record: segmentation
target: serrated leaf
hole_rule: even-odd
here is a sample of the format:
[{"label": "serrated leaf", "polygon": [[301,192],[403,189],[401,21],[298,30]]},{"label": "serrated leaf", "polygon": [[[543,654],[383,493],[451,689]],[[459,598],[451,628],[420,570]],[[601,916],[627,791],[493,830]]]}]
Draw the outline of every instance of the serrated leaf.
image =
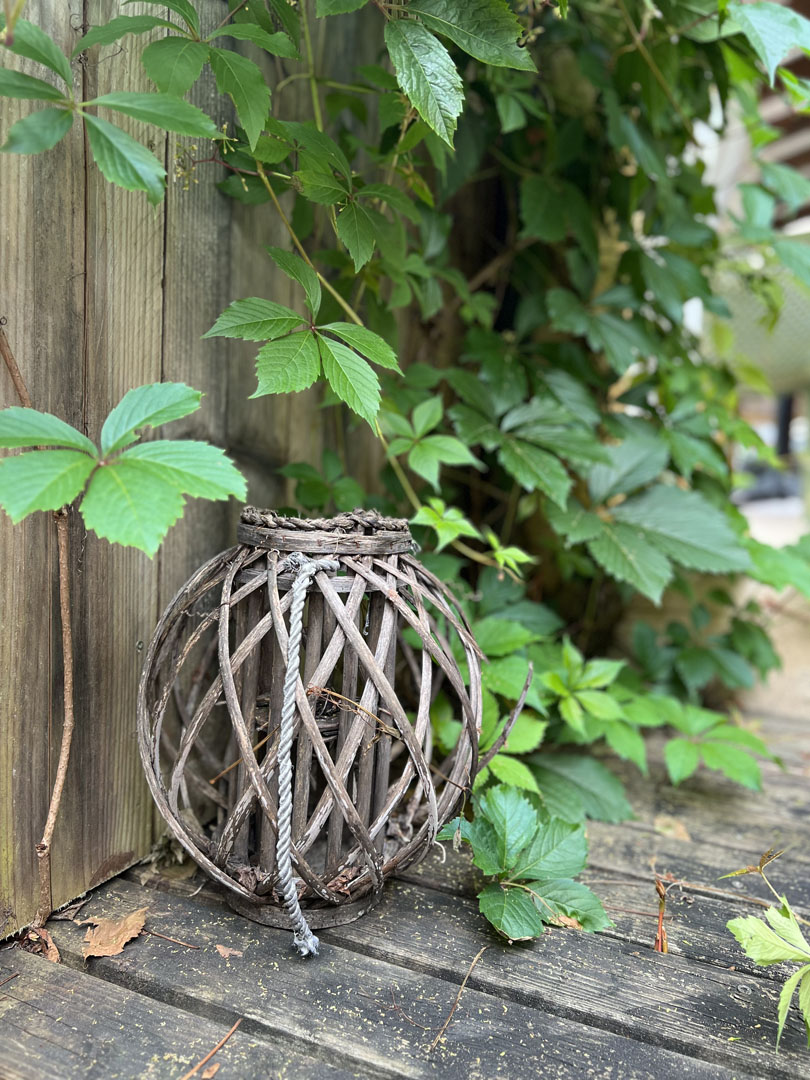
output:
[{"label": "serrated leaf", "polygon": [[704,572],[728,572],[748,569],[750,561],[723,513],[696,492],[683,490],[677,487],[660,485],[618,506],[613,513],[616,521],[634,525],[642,538],[679,564]]},{"label": "serrated leaf", "polygon": [[208,57],[219,92],[231,97],[251,148],[255,146],[265,125],[270,105],[270,90],[259,67],[251,60],[229,50],[210,48]]},{"label": "serrated leaf", "polygon": [[105,24],[92,27],[79,41],[72,53],[74,57],[80,53],[96,45],[105,45],[114,43],[129,34],[140,34],[145,33],[160,26],[169,28],[175,31],[179,29],[175,24],[161,17],[146,15],[138,15],[132,16],[122,15],[114,18]]},{"label": "serrated leaf", "polygon": [[[49,36],[38,27],[24,19],[18,19],[15,25],[12,45],[6,46],[14,54],[33,60],[49,68],[60,76],[68,86],[72,86],[73,78],[69,60]],[[0,24],[5,25],[5,21],[0,16]]]},{"label": "serrated leaf", "polygon": [[761,773],[759,765],[753,757],[744,750],[734,746],[723,743],[714,744],[708,740],[700,744],[700,752],[704,763],[707,767],[721,772],[733,781],[753,790],[761,790]]},{"label": "serrated leaf", "polygon": [[106,179],[128,190],[144,190],[151,204],[158,204],[164,196],[166,172],[155,156],[141,144],[115,125],[99,118],[85,114],[84,119],[90,147],[95,162]]},{"label": "serrated leaf", "polygon": [[618,756],[635,764],[643,774],[647,773],[646,749],[644,739],[636,729],[618,719],[604,724],[604,736],[608,745]]},{"label": "serrated leaf", "polygon": [[613,925],[606,913],[600,900],[585,884],[571,880],[561,880],[528,881],[528,886],[535,895],[535,902],[541,915],[546,922],[553,921],[553,915],[563,915],[577,920],[585,932],[597,932]]},{"label": "serrated leaf", "polygon": [[123,457],[97,470],[82,501],[80,508],[86,527],[107,540],[144,551],[152,558],[169,529],[183,513],[184,497],[175,485],[167,482],[162,471],[145,461],[127,460]]},{"label": "serrated leaf", "polygon": [[592,498],[596,504],[601,503],[614,494],[631,492],[657,478],[666,466],[669,458],[669,451],[665,442],[657,437],[636,437],[626,438],[620,445],[602,447],[609,458],[608,463],[595,465],[587,478]]},{"label": "serrated leaf", "polygon": [[200,30],[200,23],[198,14],[191,0],[125,0],[124,6],[134,3],[141,2],[148,6],[153,6],[167,8],[180,16],[190,29],[199,36]]},{"label": "serrated leaf", "polygon": [[400,86],[427,125],[451,146],[458,119],[463,107],[463,88],[461,80],[447,50],[424,26],[413,20],[398,19],[386,22],[385,41]]},{"label": "serrated leaf", "polygon": [[380,404],[380,387],[377,375],[367,362],[355,352],[341,343],[330,340],[318,335],[318,343],[325,376],[336,395],[373,427]]},{"label": "serrated leaf", "polygon": [[32,512],[38,510],[56,510],[72,501],[80,494],[97,463],[96,458],[74,450],[42,450],[0,459],[0,504],[15,524]]},{"label": "serrated leaf", "polygon": [[0,411],[0,447],[11,448],[46,446],[69,447],[96,455],[96,448],[90,440],[58,417],[32,409],[13,406]]},{"label": "serrated leaf", "polygon": [[203,67],[208,59],[209,51],[207,47],[199,42],[191,41],[184,37],[169,36],[147,46],[141,55],[141,62],[148,77],[153,81],[160,91],[179,97],[183,97],[200,76]]},{"label": "serrated leaf", "polygon": [[755,916],[748,916],[731,920],[726,924],[727,928],[734,936],[740,944],[748,957],[757,965],[764,966],[785,961],[806,962],[810,953],[788,942],[763,921]]},{"label": "serrated leaf", "polygon": [[0,95],[11,98],[21,99],[62,100],[65,96],[63,91],[40,79],[15,71],[7,69],[0,69]]},{"label": "serrated leaf", "polygon": [[199,108],[173,95],[161,93],[118,92],[104,95],[86,103],[90,105],[105,107],[144,122],[156,125],[166,130],[191,137],[208,138],[217,138],[218,130],[213,121]]},{"label": "serrated leaf", "polygon": [[416,224],[420,224],[421,218],[418,210],[408,195],[403,191],[388,184],[382,183],[365,185],[354,193],[357,199],[377,199],[387,204],[399,214]]},{"label": "serrated leaf", "polygon": [[529,52],[516,44],[523,31],[523,27],[509,6],[501,0],[418,0],[412,0],[408,9],[410,13],[416,13],[427,28],[448,38],[470,55],[486,64],[528,71],[536,70]]},{"label": "serrated leaf", "polygon": [[492,884],[485,887],[479,894],[479,910],[497,930],[510,941],[525,940],[541,935],[544,930],[544,924],[530,894],[524,890],[516,887],[504,887],[499,884]]},{"label": "serrated leaf", "polygon": [[664,749],[665,761],[671,782],[677,785],[696,771],[700,760],[699,748],[695,744],[684,739],[676,738],[668,741]]},{"label": "serrated leaf", "polygon": [[288,334],[307,321],[291,309],[271,301],[253,297],[233,302],[219,317],[213,327],[204,334],[203,338],[223,337],[254,341],[274,340]]},{"label": "serrated leaf", "polygon": [[287,59],[300,59],[298,48],[289,36],[284,32],[269,33],[253,23],[230,23],[211,34],[206,40],[210,41],[222,36],[226,36],[238,40],[248,41],[258,46],[270,54]]},{"label": "serrated leaf", "polygon": [[542,742],[548,726],[547,721],[541,720],[534,712],[524,709],[515,722],[510,732],[504,747],[505,752],[509,754],[524,754],[537,749]]},{"label": "serrated leaf", "polygon": [[805,996],[810,994],[810,964],[800,968],[787,979],[780,994],[778,1009],[778,1024],[776,1045],[778,1050],[779,1044],[794,993],[801,982],[804,995],[800,994],[800,1007],[805,1019],[805,1023],[810,1030],[810,996],[806,1002],[801,999]]},{"label": "serrated leaf", "polygon": [[608,721],[621,719],[624,715],[622,707],[617,700],[608,693],[601,690],[577,689],[575,697],[587,712],[598,719]]},{"label": "serrated leaf", "polygon": [[521,852],[510,871],[514,878],[523,880],[569,878],[576,876],[585,868],[587,857],[587,845],[584,826],[563,821],[557,818],[552,818],[542,824],[532,842]]},{"label": "serrated leaf", "polygon": [[554,804],[565,805],[566,801],[570,810],[580,804],[584,813],[592,819],[616,823],[633,817],[632,810],[626,798],[622,784],[603,764],[592,758],[568,754],[533,754],[530,761],[548,809],[559,816],[564,816]]},{"label": "serrated leaf", "polygon": [[498,454],[499,461],[510,474],[528,491],[540,490],[546,494],[564,511],[572,482],[563,464],[553,455],[522,439],[508,438],[503,443]]},{"label": "serrated leaf", "polygon": [[336,226],[338,236],[347,249],[353,261],[355,272],[359,271],[370,259],[374,251],[376,236],[371,217],[365,209],[355,201],[350,201],[340,212],[337,217]]},{"label": "serrated leaf", "polygon": [[498,657],[510,654],[537,640],[537,635],[518,622],[512,621],[506,618],[493,616],[477,621],[474,625],[474,632],[477,643],[487,657]]},{"label": "serrated leaf", "polygon": [[9,153],[34,154],[51,149],[65,136],[72,126],[74,114],[68,110],[60,108],[46,108],[32,113],[13,124],[9,130],[7,140],[0,148],[0,152]]},{"label": "serrated leaf", "polygon": [[794,48],[810,49],[810,23],[799,14],[775,2],[745,3],[731,0],[726,10],[743,32],[765,66],[769,81],[773,84],[776,67]]},{"label": "serrated leaf", "polygon": [[540,824],[537,813],[529,801],[513,788],[503,784],[492,788],[478,800],[476,812],[489,821],[495,831],[498,856],[502,868],[509,871],[518,855],[533,839]]},{"label": "serrated leaf", "polygon": [[397,357],[394,351],[382,337],[363,326],[342,322],[335,322],[318,327],[319,331],[331,333],[353,348],[368,360],[378,366],[401,373]]},{"label": "serrated leaf", "polygon": [[437,838],[442,841],[454,841],[457,835],[470,844],[473,850],[473,863],[487,875],[499,874],[504,869],[499,858],[496,833],[491,823],[477,814],[472,821],[461,818],[457,818],[445,825],[440,831]]},{"label": "serrated leaf", "polygon": [[518,759],[507,754],[500,752],[490,761],[489,769],[493,775],[501,782],[521,790],[528,790],[536,793],[539,791],[536,780],[527,765]]},{"label": "serrated leaf", "polygon": [[246,482],[222,449],[201,441],[191,440],[154,440],[137,445],[125,451],[117,460],[135,460],[147,462],[160,470],[166,481],[173,484],[185,495],[215,500],[226,499],[231,494],[244,501],[247,494]]},{"label": "serrated leaf", "polygon": [[333,172],[317,169],[301,169],[294,173],[295,182],[300,186],[301,192],[306,199],[322,205],[331,205],[345,200],[349,194],[344,180],[335,176]]},{"label": "serrated leaf", "polygon": [[443,402],[440,395],[435,395],[418,404],[414,409],[412,415],[412,421],[413,429],[417,437],[422,437],[437,426],[441,422],[444,412]]},{"label": "serrated leaf", "polygon": [[577,681],[577,690],[586,689],[601,688],[612,684],[626,665],[624,661],[620,661],[604,659],[596,659],[588,661],[582,674]]},{"label": "serrated leaf", "polygon": [[316,272],[299,256],[278,247],[268,247],[267,250],[274,262],[287,276],[301,284],[304,289],[308,306],[313,318],[316,318],[321,304],[321,287]]},{"label": "serrated leaf", "polygon": [[311,386],[319,376],[321,368],[321,359],[315,335],[309,331],[292,334],[278,340],[268,342],[258,353],[256,368],[258,385],[253,398],[268,394],[298,392]]},{"label": "serrated leaf", "polygon": [[129,391],[107,417],[101,430],[101,453],[104,458],[136,440],[136,429],[155,427],[183,417],[198,409],[203,394],[182,383],[156,383],[140,386]]},{"label": "serrated leaf", "polygon": [[664,588],[672,578],[672,568],[666,556],[650,543],[647,537],[635,528],[621,523],[604,523],[600,535],[588,542],[588,552],[612,577],[628,582],[658,605]]},{"label": "serrated leaf", "polygon": [[[484,666],[482,672],[482,681],[485,688],[510,700],[517,701],[527,680],[529,661],[524,657],[512,655],[497,659]],[[543,712],[544,706],[536,687],[532,684],[525,699],[529,705]]]},{"label": "serrated leaf", "polygon": [[587,510],[573,498],[570,505],[562,509],[552,504],[547,504],[546,511],[549,522],[556,532],[565,537],[568,545],[594,539],[603,532],[603,523],[597,515]]}]

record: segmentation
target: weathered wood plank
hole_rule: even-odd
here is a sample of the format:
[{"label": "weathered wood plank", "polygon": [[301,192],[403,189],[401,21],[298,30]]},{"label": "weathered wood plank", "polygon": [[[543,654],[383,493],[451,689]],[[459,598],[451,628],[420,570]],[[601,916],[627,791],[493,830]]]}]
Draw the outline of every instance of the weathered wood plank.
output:
[{"label": "weathered wood plank", "polygon": [[[71,969],[17,950],[0,953],[0,981],[13,977],[0,988],[0,1074],[4,1080],[61,1080],[81,1076],[96,1080],[175,1080],[203,1058],[224,1036],[230,1027]],[[352,1074],[283,1042],[270,1043],[243,1029],[251,1025],[243,1024],[211,1060],[222,1068],[222,1075],[241,1080],[267,1080],[267,1076],[282,1076],[291,1080],[340,1080]]]},{"label": "weathered wood plank", "polygon": [[[171,438],[200,438],[227,449],[227,399],[231,371],[230,344],[223,339],[202,340],[202,336],[233,299],[228,270],[231,257],[231,218],[233,203],[215,187],[221,168],[211,163],[193,165],[193,161],[212,157],[211,143],[170,134],[167,147],[168,188],[165,211],[165,247],[163,253],[162,380],[185,382],[205,394],[201,410],[172,424],[164,433]],[[213,555],[234,543],[227,503],[189,499],[182,522],[170,531],[158,553],[160,605],[161,611],[193,571]],[[234,118],[230,100],[218,93],[211,69],[207,65],[188,97],[220,126]],[[203,34],[210,32],[223,17],[223,0],[205,0],[197,3]],[[187,172],[176,181],[172,178],[176,163]]]},{"label": "weathered wood plank", "polygon": [[[514,952],[497,945],[483,954],[443,1040],[433,1053],[428,1048],[449,1013],[466,969],[487,937],[476,933],[474,949],[468,931],[456,938],[457,922],[439,927],[416,905],[414,917],[381,919],[372,916],[355,925],[357,933],[383,951],[385,939],[391,942],[390,958],[409,961],[402,967],[337,944],[331,931],[316,961],[303,963],[291,952],[288,934],[250,923],[230,913],[119,881],[99,891],[85,910],[119,916],[146,903],[156,910],[149,923],[165,934],[179,935],[202,948],[193,952],[151,936],[129,944],[123,957],[89,961],[95,975],[205,1015],[247,1016],[258,1033],[304,1042],[340,1063],[353,1062],[358,1076],[512,1078],[519,1076],[649,1078],[672,1074],[686,1078],[744,1076],[743,1059],[759,1068],[761,1060],[739,1050],[729,1057],[733,1074],[718,1055],[709,1064],[613,1031],[616,1022],[604,1016],[609,1000],[596,1007],[597,1022],[578,1023],[527,991],[527,978],[519,977],[514,994],[482,992],[478,971],[488,960],[496,973]],[[68,963],[80,965],[82,928],[68,923],[52,923],[52,931]],[[602,988],[574,965],[561,975],[595,994]],[[217,943],[241,950],[243,956],[224,961],[214,948]],[[790,1071],[796,1055],[779,1055],[786,1067],[774,1076],[808,1075]],[[517,950],[531,969],[545,969],[529,951]],[[417,948],[422,951],[419,970],[410,967]]]},{"label": "weathered wood plank", "polygon": [[[49,514],[39,514],[14,527],[4,514],[0,515],[0,542],[4,571],[0,578],[0,889],[0,939],[31,919],[38,898],[38,871],[34,847],[45,823],[51,783],[51,752],[58,744],[60,721],[51,701],[60,691],[53,670],[60,652],[54,526]],[[35,406],[82,425],[82,367],[84,286],[84,148],[81,130],[77,125],[54,149],[35,158],[16,154],[0,154],[0,245],[4,269],[0,277],[0,317],[7,319],[6,332]],[[82,8],[80,0],[29,0],[25,17],[48,28],[58,41],[68,46],[75,38],[72,21]],[[3,100],[0,121],[0,141],[4,141],[11,124],[40,106],[39,102]],[[3,65],[56,83],[58,78],[36,63],[3,51]],[[0,364],[0,407],[19,404],[4,364]],[[74,64],[75,84],[81,86],[80,69]]]},{"label": "weathered wood plank", "polygon": [[[73,565],[72,586],[77,724],[68,776],[54,837],[52,863],[54,905],[60,904],[124,868],[150,850],[153,824],[134,737],[134,703],[142,653],[137,644],[147,639],[157,616],[157,565],[142,553],[112,545],[84,531],[78,518],[72,531]],[[110,184],[88,156],[86,179],[84,353],[64,358],[70,377],[84,387],[83,430],[96,440],[107,413],[131,387],[160,380],[161,360],[164,207],[151,208],[141,192],[128,192]],[[116,45],[91,48],[81,66],[83,100],[124,88],[142,91],[151,87],[139,63],[140,48]],[[158,129],[118,115],[115,122],[149,146],[162,161],[167,141]],[[116,0],[95,0],[84,7],[89,24],[105,23],[120,11]],[[58,259],[58,230],[53,230],[51,258]],[[72,47],[78,31],[73,30],[65,45]],[[52,746],[52,769],[58,746]]]}]

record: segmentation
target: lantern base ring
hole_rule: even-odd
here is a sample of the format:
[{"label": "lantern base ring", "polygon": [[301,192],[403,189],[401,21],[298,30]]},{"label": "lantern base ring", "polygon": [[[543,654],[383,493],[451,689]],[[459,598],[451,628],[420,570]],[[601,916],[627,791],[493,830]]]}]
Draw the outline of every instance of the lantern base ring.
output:
[{"label": "lantern base ring", "polygon": [[[382,891],[371,893],[356,901],[333,907],[306,909],[306,920],[311,929],[321,929],[345,924],[355,921],[377,905],[382,898]],[[259,905],[251,901],[246,901],[236,894],[228,891],[225,896],[228,905],[239,914],[259,924],[293,931],[296,927],[284,910],[271,904]]]}]

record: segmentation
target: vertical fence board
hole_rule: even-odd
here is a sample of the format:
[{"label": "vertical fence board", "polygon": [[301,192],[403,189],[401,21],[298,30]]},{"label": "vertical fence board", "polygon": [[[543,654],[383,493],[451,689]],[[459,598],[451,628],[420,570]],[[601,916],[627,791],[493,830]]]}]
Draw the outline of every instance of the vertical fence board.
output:
[{"label": "vertical fence board", "polygon": [[[60,719],[52,713],[52,701],[60,695],[59,656],[55,531],[50,515],[39,514],[14,527],[6,515],[0,515],[0,548],[3,570],[0,576],[0,938],[31,918],[37,905],[38,881],[34,845],[40,838],[47,810],[51,778],[49,750],[58,744]],[[81,130],[76,126],[54,149],[36,159],[21,155],[0,154],[0,244],[3,272],[0,276],[0,316],[7,318],[6,332],[35,406],[80,425],[82,417],[82,379],[75,378],[74,363],[82,354],[84,278],[84,151]],[[55,37],[66,44],[76,39],[70,21],[81,14],[81,0],[29,0],[25,15],[36,24],[48,26]],[[2,140],[10,125],[39,106],[39,102],[2,100]],[[57,76],[44,72],[42,66],[3,51],[3,65],[58,83]],[[4,365],[0,364],[0,407],[19,404]],[[75,86],[81,86],[81,73],[74,66]]]},{"label": "vertical fence board", "polygon": [[[204,438],[230,452],[249,479],[249,499],[266,504],[289,502],[292,493],[275,470],[293,459],[319,464],[324,438],[318,391],[253,401],[255,345],[200,338],[223,308],[236,298],[258,294],[303,310],[302,292],[275,268],[264,250],[266,243],[289,247],[289,240],[272,207],[243,207],[216,190],[218,166],[199,164],[187,189],[172,182],[175,155],[192,144],[126,118],[104,113],[164,158],[170,175],[167,200],[155,210],[141,193],[127,193],[108,184],[92,161],[78,124],[56,148],[36,157],[0,154],[0,235],[4,272],[0,280],[0,312],[37,408],[54,412],[97,440],[104,417],[130,387],[159,380],[183,381],[206,393],[201,411],[167,429],[170,436]],[[193,500],[154,560],[86,534],[78,513],[71,524],[77,732],[52,854],[53,904],[63,904],[147,853],[155,838],[154,815],[138,759],[134,724],[136,688],[142,656],[159,611],[196,566],[232,541],[235,506]],[[38,514],[16,527],[0,514],[0,772],[0,938],[29,923],[36,909],[38,886],[34,847],[44,825],[61,734],[62,674],[54,526],[48,514]],[[151,90],[138,61],[145,39],[129,36],[73,62],[74,87],[84,100],[111,90]],[[85,26],[104,22],[121,11],[118,0],[28,0],[25,14],[70,53]],[[373,58],[376,31],[358,34],[358,21],[348,16],[330,23],[327,57],[330,71],[341,79],[354,63]],[[234,116],[208,71],[190,97],[220,124]],[[309,87],[300,79],[281,92],[276,111],[290,118],[310,117]],[[41,106],[38,102],[1,100],[0,140],[14,120]],[[223,0],[199,0],[204,29],[213,28],[227,11]],[[43,77],[43,67],[2,52],[2,64]],[[0,406],[16,404],[11,382],[0,369]],[[284,74],[283,62],[264,60],[271,86]],[[315,47],[325,47],[325,27],[319,27]],[[245,44],[245,53],[258,60],[257,50]],[[135,6],[125,14],[156,10]]]},{"label": "vertical fence board", "polygon": [[[152,840],[151,816],[133,731],[134,704],[142,653],[139,644],[148,640],[158,611],[157,563],[136,550],[121,548],[84,531],[77,519],[72,532],[75,570],[72,583],[76,658],[75,673],[77,725],[62,810],[54,835],[52,890],[55,905],[69,900],[82,887],[98,884],[145,853]],[[125,191],[108,183],[88,155],[86,166],[86,267],[84,352],[68,360],[77,378],[84,377],[84,431],[96,441],[106,414],[131,387],[161,380],[162,293],[165,204],[152,208],[141,193]],[[84,100],[124,88],[142,92],[151,88],[138,60],[142,41],[130,37],[117,44],[90,49],[84,63]],[[103,115],[149,146],[160,160],[165,158],[166,138],[160,130],[106,110]],[[89,0],[85,14],[90,25],[103,24],[119,12],[118,0]]]}]

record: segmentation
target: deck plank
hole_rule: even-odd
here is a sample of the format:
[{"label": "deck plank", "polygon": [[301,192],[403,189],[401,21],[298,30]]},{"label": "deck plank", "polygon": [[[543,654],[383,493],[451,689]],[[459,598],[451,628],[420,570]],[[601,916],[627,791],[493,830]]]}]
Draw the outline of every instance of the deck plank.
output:
[{"label": "deck plank", "polygon": [[[398,1075],[428,1076],[438,1068],[444,1075],[523,1076],[555,1046],[573,1069],[581,1045],[594,1054],[608,1050],[620,1038],[629,1063],[643,1050],[649,1077],[663,1075],[673,1067],[670,1055],[678,1057],[677,1075],[701,1075],[701,1069],[719,1077],[724,1066],[739,1074],[784,1078],[810,1077],[810,1058],[802,1052],[803,1032],[791,1017],[778,1058],[774,1053],[777,984],[675,955],[663,956],[616,939],[560,931],[547,933],[541,941],[508,948],[486,929],[472,901],[405,882],[390,888],[381,907],[355,924],[325,932],[321,957],[304,965],[290,952],[289,936],[188,898],[145,889],[121,879],[95,894],[86,911],[120,915],[149,903],[149,925],[203,947],[194,953],[152,937],[130,944],[122,957],[89,962],[95,974],[193,1011],[223,1009],[228,1016],[245,1015],[267,1032],[281,1032],[341,1055],[355,1054],[363,1068],[386,1069],[395,1061]],[[473,957],[483,945],[491,945],[476,967],[443,1047],[426,1057],[429,1039],[392,1008],[391,993],[414,1022],[437,1028],[447,1014]],[[68,963],[80,963],[81,927],[54,923],[58,943]],[[214,950],[217,942],[241,950],[243,957],[226,962]]]},{"label": "deck plank", "polygon": [[[53,964],[20,950],[0,951],[0,983],[11,975],[14,979],[0,986],[0,1076],[5,1080],[71,1080],[77,1076],[94,1080],[170,1080],[181,1076],[206,1055],[225,1035],[229,1027],[69,968],[63,964]],[[281,1075],[287,1080],[348,1080],[353,1074],[279,1042],[271,1043],[238,1029],[211,1061],[221,1063],[221,1077],[243,1080],[264,1080]]]}]

